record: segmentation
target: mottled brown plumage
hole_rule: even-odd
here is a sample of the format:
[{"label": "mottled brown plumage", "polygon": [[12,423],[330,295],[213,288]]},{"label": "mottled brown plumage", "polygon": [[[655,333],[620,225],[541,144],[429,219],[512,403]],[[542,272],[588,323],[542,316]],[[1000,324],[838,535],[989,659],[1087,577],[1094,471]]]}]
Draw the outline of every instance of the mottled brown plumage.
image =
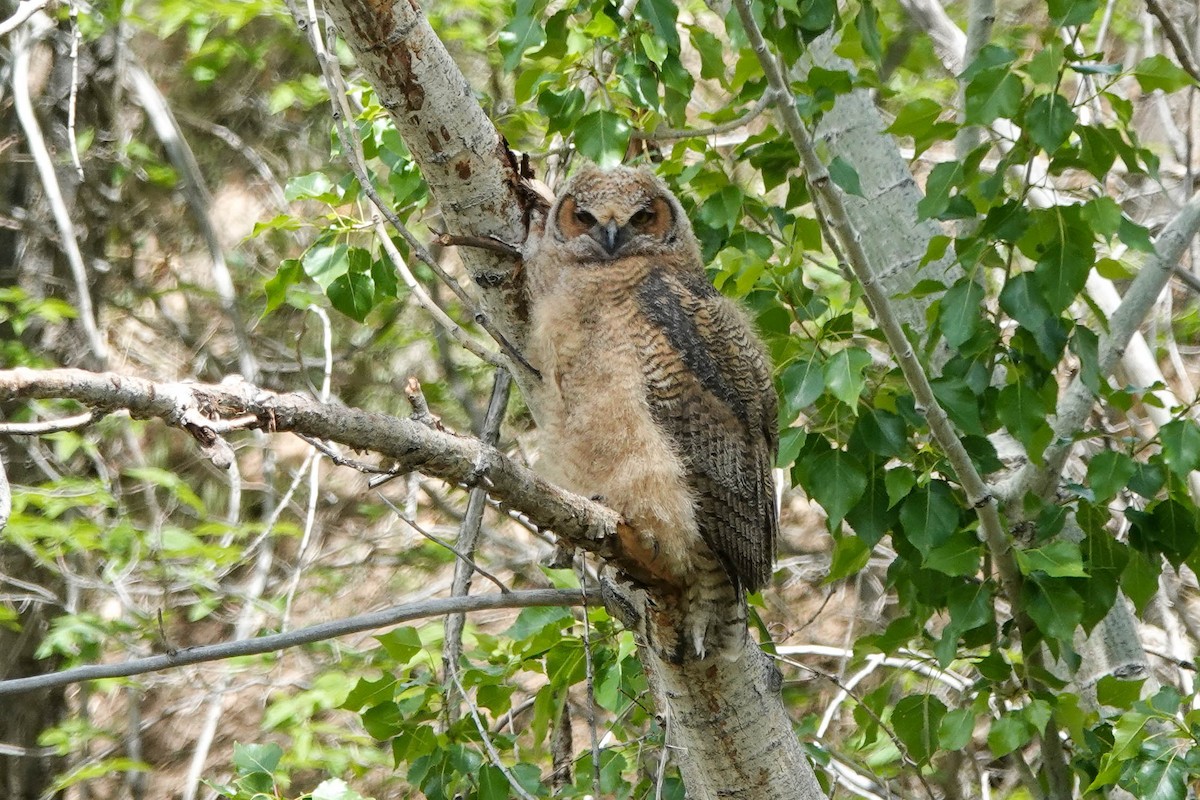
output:
[{"label": "mottled brown plumage", "polygon": [[680,205],[663,182],[648,171],[622,168],[606,172],[586,165],[567,183],[547,218],[545,232],[526,259],[532,318],[529,359],[543,374],[538,400],[544,466],[551,477],[576,492],[600,497],[627,519],[651,555],[647,569],[678,587],[679,608],[666,610],[673,623],[657,635],[675,637],[670,646],[681,653],[688,638],[698,653],[727,650],[731,636],[745,636],[745,592],[762,588],[770,578],[778,528],[771,471],[776,445],[776,400],[765,353],[739,308],[715,290],[705,275],[695,237]]}]

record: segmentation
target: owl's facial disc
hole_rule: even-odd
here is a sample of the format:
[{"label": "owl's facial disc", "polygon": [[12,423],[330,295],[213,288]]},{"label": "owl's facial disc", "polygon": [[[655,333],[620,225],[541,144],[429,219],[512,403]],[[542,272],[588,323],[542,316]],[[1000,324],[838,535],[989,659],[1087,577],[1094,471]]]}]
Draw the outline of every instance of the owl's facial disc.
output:
[{"label": "owl's facial disc", "polygon": [[599,246],[597,254],[605,259],[634,254],[672,240],[673,212],[669,203],[662,197],[651,198],[639,205],[635,205],[632,213],[628,212],[630,198],[622,198],[622,203],[613,207],[583,208],[572,195],[563,199],[558,216],[558,226],[566,240],[586,236]]}]

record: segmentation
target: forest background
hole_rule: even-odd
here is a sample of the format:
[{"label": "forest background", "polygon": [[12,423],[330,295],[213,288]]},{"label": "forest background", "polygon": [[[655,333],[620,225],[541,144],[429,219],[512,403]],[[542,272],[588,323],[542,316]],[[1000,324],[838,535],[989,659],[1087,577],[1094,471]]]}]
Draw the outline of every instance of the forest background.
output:
[{"label": "forest background", "polygon": [[[1196,249],[1200,13],[1186,0],[900,2],[490,2],[429,4],[421,15],[471,87],[454,102],[404,114],[433,94],[433,50],[411,51],[389,4],[230,2],[22,3],[0,2],[0,669],[0,694],[0,792],[9,797],[684,797],[703,797],[724,779],[746,797],[786,796],[734,773],[761,741],[744,731],[724,764],[703,770],[683,712],[668,716],[651,686],[674,676],[600,607],[596,557],[550,569],[550,528],[582,548],[609,552],[586,533],[613,523],[596,504],[535,484],[518,465],[536,460],[536,435],[522,395],[520,274],[504,246],[519,246],[542,183],[553,189],[580,159],[647,164],[672,185],[690,213],[715,285],[745,303],[772,352],[781,402],[782,545],[773,585],[755,600],[758,635],[778,672],[787,742],[813,763],[819,786],[797,779],[794,797],[1187,797],[1200,776],[1196,695],[1200,330]],[[192,648],[271,634],[294,638],[250,654],[179,667]],[[172,668],[83,681],[61,670],[133,659]],[[692,684],[708,698],[732,698],[737,675]],[[469,142],[470,168],[442,155],[438,138]],[[307,627],[391,608],[338,632]],[[473,195],[488,175],[512,194]]]}]

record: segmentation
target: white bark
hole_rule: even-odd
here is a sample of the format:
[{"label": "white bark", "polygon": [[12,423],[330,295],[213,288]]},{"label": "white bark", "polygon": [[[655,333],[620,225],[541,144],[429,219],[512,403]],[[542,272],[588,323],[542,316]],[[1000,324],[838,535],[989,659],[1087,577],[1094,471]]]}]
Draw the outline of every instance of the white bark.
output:
[{"label": "white bark", "polygon": [[[392,119],[439,204],[449,234],[494,239],[517,248],[524,242],[533,205],[511,152],[476,100],[473,91],[415,2],[375,3],[368,0],[335,0],[325,6]],[[523,279],[516,259],[481,248],[464,247],[459,249],[465,266],[481,290],[481,307],[496,327],[519,351],[523,345],[527,318]]]},{"label": "white bark", "polygon": [[[915,330],[924,330],[927,300],[898,297],[908,292],[920,279],[929,278],[951,285],[961,273],[951,254],[921,267],[932,238],[945,233],[935,220],[917,220],[916,208],[923,196],[887,127],[868,90],[859,89],[839,97],[832,109],[824,115],[813,131],[820,152],[829,154],[826,163],[839,156],[855,167],[864,196],[843,196],[848,220],[862,246],[875,279],[902,324]],[[827,34],[812,42],[809,48],[810,64],[831,70],[853,70],[853,65],[833,52],[836,42]]]}]

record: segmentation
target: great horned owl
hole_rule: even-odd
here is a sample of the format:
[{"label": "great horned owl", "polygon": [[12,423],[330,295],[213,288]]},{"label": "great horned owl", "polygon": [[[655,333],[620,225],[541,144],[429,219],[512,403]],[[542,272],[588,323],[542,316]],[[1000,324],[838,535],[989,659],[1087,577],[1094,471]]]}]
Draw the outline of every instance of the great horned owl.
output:
[{"label": "great horned owl", "polygon": [[544,233],[525,260],[532,318],[528,357],[542,375],[538,399],[543,464],[547,475],[572,491],[599,498],[622,515],[638,533],[654,574],[667,577],[679,606],[665,615],[674,621],[656,634],[673,658],[682,658],[687,640],[701,658],[706,651],[730,653],[745,635],[745,592],[760,589],[770,579],[778,526],[771,471],[777,446],[776,399],[764,350],[739,308],[716,291],[705,274],[695,236],[681,206],[664,182],[648,171],[625,168],[604,171],[587,164],[571,178],[549,211]]}]

